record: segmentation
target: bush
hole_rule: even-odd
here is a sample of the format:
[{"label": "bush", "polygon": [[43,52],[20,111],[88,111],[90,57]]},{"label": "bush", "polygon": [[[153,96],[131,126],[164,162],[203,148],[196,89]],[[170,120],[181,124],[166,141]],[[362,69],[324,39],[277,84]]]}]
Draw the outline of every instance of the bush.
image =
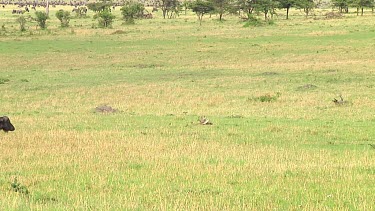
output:
[{"label": "bush", "polygon": [[277,92],[276,95],[267,94],[257,97],[253,98],[249,98],[249,100],[263,102],[273,102],[277,100],[281,95],[281,93],[279,92]]},{"label": "bush", "polygon": [[22,195],[27,196],[28,196],[29,192],[26,186],[24,185],[23,185],[17,181],[17,178],[14,178],[14,182],[11,183],[11,189],[15,192],[17,192]]},{"label": "bush", "polygon": [[27,21],[23,15],[19,16],[16,20],[20,25],[20,31],[26,31],[26,27],[25,26]]},{"label": "bush", "polygon": [[71,19],[70,13],[69,11],[65,11],[61,9],[60,10],[56,12],[56,17],[60,20],[61,24],[61,27],[68,27],[69,25],[70,17]]},{"label": "bush", "polygon": [[37,21],[39,26],[43,29],[47,28],[46,27],[46,20],[49,18],[46,12],[40,11],[36,11],[35,13],[36,17],[36,21]]},{"label": "bush", "polygon": [[5,78],[0,78],[0,84],[6,84],[4,83],[9,82],[9,79]]},{"label": "bush", "polygon": [[121,9],[123,17],[126,23],[131,24],[135,23],[134,22],[134,19],[137,18],[142,17],[143,15],[144,8],[143,4],[139,3],[131,2],[133,3],[128,3],[124,5]]},{"label": "bush", "polygon": [[113,19],[115,19],[115,16],[108,10],[110,9],[107,9],[101,12],[94,16],[97,18],[98,18],[99,27],[101,27],[106,28],[111,26],[113,22]]},{"label": "bush", "polygon": [[254,26],[254,27],[258,26],[262,26],[263,24],[263,22],[255,17],[253,16],[249,16],[244,25],[244,27]]}]

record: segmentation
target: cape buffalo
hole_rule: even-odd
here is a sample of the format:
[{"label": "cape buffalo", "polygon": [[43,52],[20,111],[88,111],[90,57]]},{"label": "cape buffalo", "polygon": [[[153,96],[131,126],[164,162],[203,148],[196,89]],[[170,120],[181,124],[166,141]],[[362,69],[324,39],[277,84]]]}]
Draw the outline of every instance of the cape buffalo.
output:
[{"label": "cape buffalo", "polygon": [[11,124],[10,119],[6,116],[2,116],[4,117],[0,117],[0,130],[2,130],[6,132],[10,131],[14,131],[15,129],[13,125]]}]

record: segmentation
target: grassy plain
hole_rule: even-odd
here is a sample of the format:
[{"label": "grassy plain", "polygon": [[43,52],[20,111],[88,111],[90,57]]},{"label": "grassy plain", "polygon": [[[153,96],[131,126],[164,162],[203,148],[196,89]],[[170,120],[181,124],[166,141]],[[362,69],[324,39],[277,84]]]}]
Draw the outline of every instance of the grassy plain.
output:
[{"label": "grassy plain", "polygon": [[[97,23],[91,19],[72,19],[70,28],[62,29],[54,16],[49,20],[47,30],[35,29],[35,23],[28,23],[28,31],[20,33],[10,7],[0,10],[0,47],[1,115],[9,116],[16,128],[16,132],[0,133],[0,207],[5,210],[119,210],[346,210],[375,210],[375,150],[369,144],[375,144],[375,94],[375,59],[374,55],[375,17],[369,14],[363,17],[348,15],[343,19],[327,20],[320,16],[305,19],[297,10],[288,22],[280,15],[275,24],[256,28],[244,27],[237,17],[227,16],[224,22],[218,22],[215,17],[205,17],[201,27],[192,13],[170,20],[162,20],[159,12],[154,19],[137,21],[135,25],[122,25],[118,17],[111,30],[92,27]],[[101,105],[109,105],[121,111],[113,114],[94,113],[94,108]],[[15,178],[28,189],[29,194],[17,193],[10,187]],[[351,103],[337,107],[331,100],[341,95]],[[198,125],[197,118],[204,115],[214,122],[212,126]],[[274,101],[261,103],[261,98],[269,95]]]}]

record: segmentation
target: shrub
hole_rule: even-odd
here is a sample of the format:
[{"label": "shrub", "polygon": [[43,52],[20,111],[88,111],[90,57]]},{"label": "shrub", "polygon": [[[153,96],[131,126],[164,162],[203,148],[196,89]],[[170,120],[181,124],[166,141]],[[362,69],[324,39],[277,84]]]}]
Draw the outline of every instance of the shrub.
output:
[{"label": "shrub", "polygon": [[46,12],[40,11],[36,11],[35,13],[36,17],[36,21],[37,21],[39,26],[43,29],[47,28],[46,27],[46,20],[49,18]]},{"label": "shrub", "polygon": [[144,8],[143,4],[139,3],[132,2],[124,5],[121,9],[123,17],[126,23],[131,24],[133,24],[135,18],[142,17],[143,15]]},{"label": "shrub", "polygon": [[56,12],[56,17],[60,20],[61,24],[61,27],[68,27],[69,25],[70,17],[71,19],[70,13],[69,11],[65,11],[61,9],[60,10]]},{"label": "shrub", "polygon": [[23,15],[19,16],[16,20],[18,22],[20,26],[20,31],[26,31],[26,27],[25,26],[27,21]]},{"label": "shrub", "polygon": [[0,78],[0,84],[6,84],[4,83],[9,82],[9,79],[5,78]]},{"label": "shrub", "polygon": [[254,26],[254,27],[258,26],[262,26],[263,24],[263,22],[255,17],[253,16],[249,16],[244,25],[244,27]]},{"label": "shrub", "polygon": [[14,178],[14,180],[11,184],[11,188],[14,192],[18,192],[18,193],[23,195],[26,196],[30,193],[29,192],[26,186],[23,185],[17,181],[17,178]]},{"label": "shrub", "polygon": [[257,97],[249,99],[250,100],[264,102],[273,102],[277,100],[281,95],[281,93],[279,92],[277,92],[276,95],[267,94]]},{"label": "shrub", "polygon": [[98,19],[99,27],[101,27],[106,28],[111,26],[113,22],[113,19],[115,19],[115,16],[108,10],[110,9],[107,9],[99,13],[94,17],[97,17]]}]

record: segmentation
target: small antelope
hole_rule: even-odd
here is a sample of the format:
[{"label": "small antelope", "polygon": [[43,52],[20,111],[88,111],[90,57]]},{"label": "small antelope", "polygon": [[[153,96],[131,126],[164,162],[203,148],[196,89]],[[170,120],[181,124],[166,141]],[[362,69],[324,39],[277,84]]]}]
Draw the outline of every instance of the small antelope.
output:
[{"label": "small antelope", "polygon": [[201,116],[199,119],[200,124],[203,125],[212,125],[213,123],[209,121],[209,119],[204,116]]},{"label": "small antelope", "polygon": [[348,101],[344,101],[342,95],[339,95],[340,99],[339,100],[335,98],[331,101],[335,103],[335,104],[340,106],[345,104],[349,102]]}]

